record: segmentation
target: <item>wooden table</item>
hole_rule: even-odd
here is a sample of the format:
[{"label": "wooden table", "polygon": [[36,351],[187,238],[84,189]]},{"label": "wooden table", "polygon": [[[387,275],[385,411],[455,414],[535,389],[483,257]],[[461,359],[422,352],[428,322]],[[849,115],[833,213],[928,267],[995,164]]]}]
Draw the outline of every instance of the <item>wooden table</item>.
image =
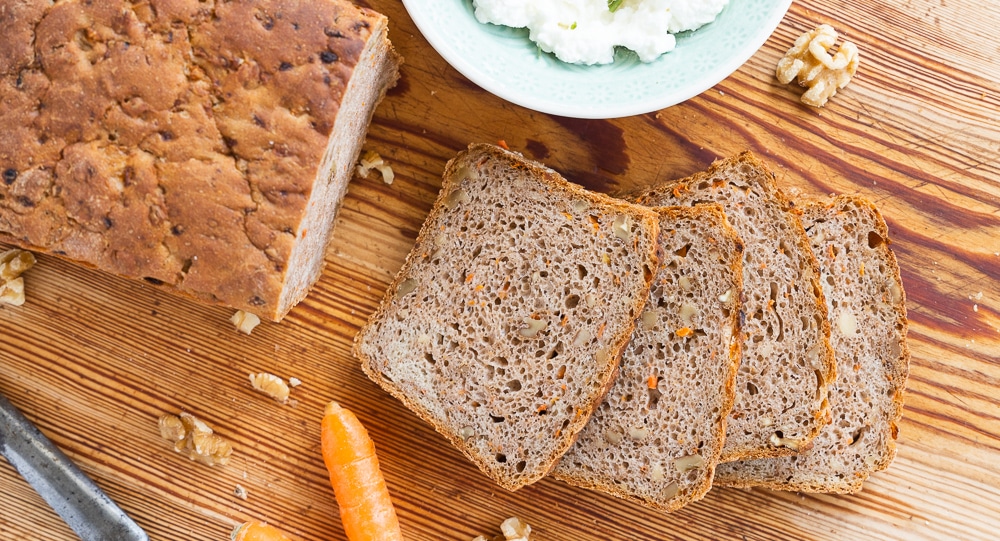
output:
[{"label": "wooden table", "polygon": [[[506,103],[465,80],[428,46],[399,2],[372,0],[367,3],[391,17],[391,38],[407,60],[400,84],[380,106],[365,145],[390,161],[397,175],[390,186],[377,177],[354,180],[338,220],[325,271],[312,293],[281,324],[262,324],[249,337],[235,332],[228,309],[202,306],[145,286],[43,256],[27,277],[27,305],[0,308],[0,390],[73,458],[156,539],[225,540],[232,526],[249,518],[264,519],[303,539],[344,539],[318,448],[319,417],[325,403],[333,398],[354,409],[373,434],[407,539],[469,539],[481,533],[493,534],[506,516],[522,516],[544,540],[789,539],[996,539],[1000,534],[1000,58],[1000,4],[970,0],[798,0],[765,46],[735,74],[695,99],[656,113],[609,121],[585,121],[547,116]],[[501,140],[591,189],[609,191],[694,173],[716,158],[752,148],[773,167],[786,190],[802,194],[855,193],[876,200],[890,227],[908,298],[912,362],[896,462],[853,497],[716,489],[703,500],[669,516],[547,479],[513,494],[497,488],[431,429],[367,379],[350,353],[351,342],[405,257],[435,197],[445,161],[471,142]],[[772,74],[776,62],[797,35],[827,21],[860,47],[863,62],[857,79],[820,111],[798,104],[799,90],[778,83]],[[0,460],[0,539],[73,539],[72,533],[7,464]],[[207,468],[174,453],[156,432],[157,416],[182,410],[200,415],[235,445],[234,458],[227,467]],[[301,379],[292,406],[279,406],[249,389],[247,374],[258,370]],[[250,493],[245,501],[232,494],[237,483]]]}]

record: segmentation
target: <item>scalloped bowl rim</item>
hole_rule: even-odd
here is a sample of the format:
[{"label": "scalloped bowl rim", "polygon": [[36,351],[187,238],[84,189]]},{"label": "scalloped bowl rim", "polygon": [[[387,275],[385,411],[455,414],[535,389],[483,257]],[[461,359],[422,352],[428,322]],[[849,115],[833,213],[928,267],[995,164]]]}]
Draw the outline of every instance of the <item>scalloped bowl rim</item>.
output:
[{"label": "scalloped bowl rim", "polygon": [[[643,114],[675,105],[710,89],[737,70],[762,47],[784,17],[793,0],[759,0],[767,3],[768,10],[758,27],[749,33],[732,54],[715,63],[684,86],[658,94],[635,97],[625,97],[613,103],[596,104],[588,100],[559,99],[556,93],[527,89],[504,81],[482,67],[488,65],[490,59],[470,54],[457,47],[457,41],[449,31],[455,28],[441,28],[432,15],[432,10],[460,9],[468,12],[466,17],[454,20],[466,31],[475,32],[474,39],[496,42],[489,45],[489,53],[506,55],[505,61],[521,62],[516,56],[524,56],[524,47],[517,49],[506,47],[491,33],[490,26],[478,22],[472,12],[472,0],[403,0],[403,4],[417,27],[433,48],[454,68],[474,83],[493,94],[515,104],[540,112],[568,117],[587,119],[607,119]],[[535,55],[549,57],[552,68],[541,68],[553,83],[564,85],[582,85],[593,84],[595,72],[615,70],[622,57],[635,54],[619,48],[615,63],[601,66],[580,66],[561,63],[549,54],[540,51],[524,36],[527,46],[537,49]],[[698,30],[678,35],[677,49],[648,64],[635,63],[634,67],[624,67],[626,71],[636,69],[652,74],[661,66],[668,70],[671,57],[689,42],[691,36],[711,32],[712,25],[719,26],[726,12],[744,0],[731,0],[720,18]],[[740,24],[739,21],[729,21],[725,24]],[[641,72],[637,80],[644,79]]]}]

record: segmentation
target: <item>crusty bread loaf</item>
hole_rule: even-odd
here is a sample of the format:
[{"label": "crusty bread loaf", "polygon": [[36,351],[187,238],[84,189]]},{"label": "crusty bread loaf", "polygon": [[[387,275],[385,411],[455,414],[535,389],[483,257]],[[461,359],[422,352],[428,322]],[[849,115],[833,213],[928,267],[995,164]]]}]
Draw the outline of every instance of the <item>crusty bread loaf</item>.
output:
[{"label": "crusty bread loaf", "polygon": [[598,489],[655,508],[672,511],[700,498],[711,488],[714,469],[720,457],[725,437],[725,420],[733,404],[735,375],[739,359],[739,316],[742,287],[742,243],[729,225],[719,205],[690,207],[659,207],[661,263],[639,322],[623,355],[618,378],[574,444],[553,470],[553,476],[575,485]]},{"label": "crusty bread loaf", "polygon": [[210,302],[225,304],[277,321],[302,298],[320,274],[329,234],[374,108],[396,77],[398,58],[387,39],[385,17],[342,0],[237,0],[230,2],[141,2],[68,0],[61,2],[7,2],[0,12],[0,114],[6,126],[0,133],[0,240],[37,251],[56,254],[121,275],[141,279]]},{"label": "crusty bread loaf", "polygon": [[446,165],[442,190],[412,250],[377,311],[356,338],[355,350],[367,375],[437,429],[497,483],[511,491],[542,478],[570,446],[611,384],[621,355],[645,301],[656,266],[657,215],[648,209],[589,192],[564,180],[556,172],[492,145],[472,145]]},{"label": "crusty bread loaf", "polygon": [[782,490],[847,493],[857,492],[871,473],[887,468],[895,454],[896,424],[901,416],[904,387],[908,372],[909,353],[906,342],[907,324],[904,293],[896,260],[888,245],[888,230],[878,211],[870,202],[854,197],[841,196],[828,203],[813,202],[805,206],[802,220],[821,266],[821,281],[829,311],[831,338],[838,364],[838,375],[829,395],[832,422],[812,441],[812,447],[790,457],[733,462],[720,466],[716,479],[717,484],[742,487],[761,486]]},{"label": "crusty bread loaf", "polygon": [[827,389],[835,374],[826,310],[818,280],[818,266],[795,209],[776,185],[773,173],[749,151],[716,163],[709,170],[685,179],[654,187],[635,196],[636,200],[646,205],[689,205],[714,201],[723,205],[729,221],[744,242],[744,348],[736,383],[735,405],[728,421],[723,461],[786,455],[806,446],[829,420]]}]

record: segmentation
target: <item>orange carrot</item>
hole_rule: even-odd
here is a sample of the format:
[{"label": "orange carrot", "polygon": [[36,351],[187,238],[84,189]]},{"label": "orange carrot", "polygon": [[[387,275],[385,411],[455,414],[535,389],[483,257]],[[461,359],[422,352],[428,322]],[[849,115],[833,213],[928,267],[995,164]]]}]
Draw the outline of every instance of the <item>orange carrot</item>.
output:
[{"label": "orange carrot", "polygon": [[255,521],[249,521],[235,528],[231,534],[231,541],[289,541],[291,540],[276,528],[267,524]]},{"label": "orange carrot", "polygon": [[364,427],[353,413],[332,402],[326,408],[322,422],[322,454],[330,475],[330,479],[340,510],[342,522],[349,541],[403,541],[398,520],[380,469],[373,442]]}]

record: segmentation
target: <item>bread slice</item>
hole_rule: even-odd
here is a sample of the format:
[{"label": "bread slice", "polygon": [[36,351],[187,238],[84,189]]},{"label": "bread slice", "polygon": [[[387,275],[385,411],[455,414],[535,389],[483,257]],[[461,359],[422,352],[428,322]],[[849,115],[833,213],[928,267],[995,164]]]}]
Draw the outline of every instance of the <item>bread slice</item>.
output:
[{"label": "bread slice", "polygon": [[858,492],[871,473],[887,468],[894,456],[898,422],[902,414],[903,392],[908,372],[909,353],[906,341],[907,323],[904,293],[896,260],[890,249],[887,226],[874,206],[861,198],[842,196],[826,203],[812,202],[805,206],[802,220],[820,263],[821,277],[832,327],[831,338],[838,364],[838,377],[829,394],[832,422],[813,441],[811,447],[794,456],[729,463],[719,467],[715,483],[740,487],[761,486],[781,490],[846,493]]},{"label": "bread slice", "polygon": [[238,308],[277,321],[304,296],[321,273],[328,239],[375,107],[396,79],[399,60],[388,39],[386,17],[343,0],[131,3],[118,0],[68,2],[7,2],[0,16],[5,28],[0,40],[0,115],[8,127],[0,131],[0,241],[36,251],[54,254],[206,301]]},{"label": "bread slice", "polygon": [[437,429],[502,487],[513,490],[542,478],[570,446],[610,386],[621,355],[645,301],[656,267],[657,214],[649,209],[590,192],[568,182],[550,169],[492,145],[472,145],[446,165],[442,190],[412,250],[377,311],[356,337],[355,351],[366,374]]},{"label": "bread slice", "polygon": [[725,434],[725,420],[732,407],[740,346],[739,317],[742,288],[742,243],[728,224],[720,206],[714,204],[691,207],[659,207],[661,263],[639,323],[622,358],[619,377],[574,444],[552,472],[555,477],[575,485],[601,490],[657,509],[672,511],[701,498],[711,488],[714,469],[721,455]]},{"label": "bread slice", "polygon": [[655,187],[637,195],[635,200],[648,205],[692,205],[707,202],[722,203],[730,223],[745,243],[743,267],[744,297],[743,303],[745,343],[736,382],[735,404],[729,419],[722,461],[786,455],[806,446],[828,421],[827,387],[835,375],[826,310],[818,280],[818,266],[796,211],[776,185],[773,173],[749,151],[714,164],[709,170],[685,179]]}]

